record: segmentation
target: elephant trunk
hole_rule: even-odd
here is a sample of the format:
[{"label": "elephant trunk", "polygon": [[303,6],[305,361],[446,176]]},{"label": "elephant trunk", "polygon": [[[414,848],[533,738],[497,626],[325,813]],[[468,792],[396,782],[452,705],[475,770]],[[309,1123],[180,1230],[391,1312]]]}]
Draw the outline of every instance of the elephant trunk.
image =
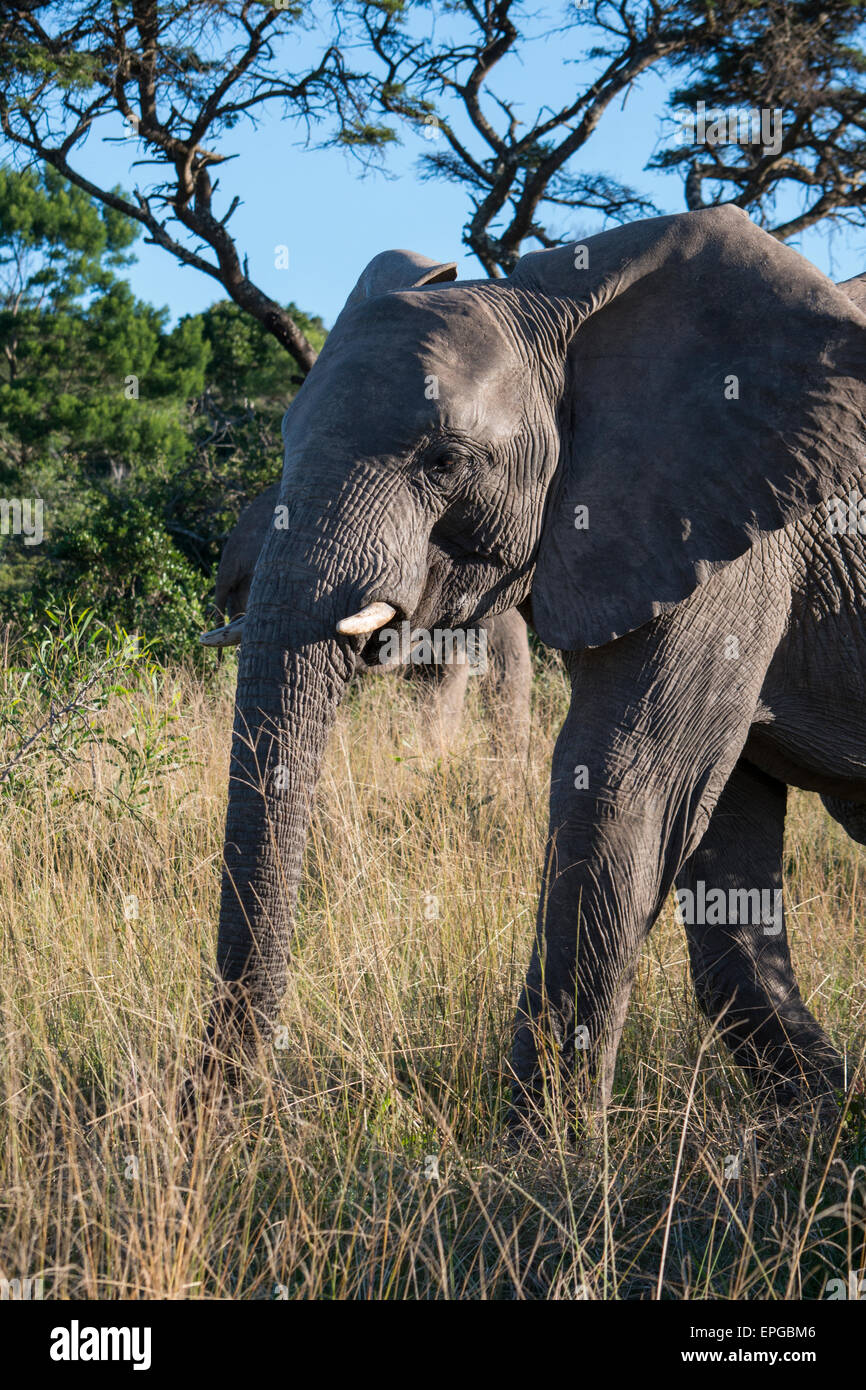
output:
[{"label": "elephant trunk", "polygon": [[[218,941],[219,984],[208,1031],[204,1068],[233,1081],[236,1067],[270,1036],[286,983],[291,931],[314,795],[331,727],[365,637],[398,613],[412,612],[425,582],[428,528],[412,494],[382,489],[379,469],[350,488],[345,484],[345,464],[311,448],[314,466],[306,456],[288,463],[289,526],[270,527],[254,573],[240,651],[231,757]],[[318,474],[315,496],[309,479]]]},{"label": "elephant trunk", "polygon": [[354,670],[354,656],[347,643],[329,637],[311,636],[309,623],[298,618],[297,589],[293,601],[286,592],[249,613],[241,654],[232,744],[218,942],[218,967],[221,978],[210,1021],[206,1064],[227,1063],[232,1073],[235,1061],[254,1052],[258,1040],[267,1040],[286,984],[289,942],[313,798],[328,737],[341,697]]}]

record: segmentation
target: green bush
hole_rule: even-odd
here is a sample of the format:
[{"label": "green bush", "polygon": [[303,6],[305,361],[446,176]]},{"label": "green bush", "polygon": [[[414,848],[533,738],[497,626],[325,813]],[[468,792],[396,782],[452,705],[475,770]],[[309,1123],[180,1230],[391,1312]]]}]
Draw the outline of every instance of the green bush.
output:
[{"label": "green bush", "polygon": [[203,575],[178,550],[159,519],[143,500],[117,489],[102,493],[91,491],[82,509],[87,515],[49,533],[43,547],[43,557],[32,588],[32,600],[37,610],[48,608],[54,601],[94,609],[102,620],[144,637],[156,657],[164,659],[200,650],[196,639],[206,623]]},{"label": "green bush", "polygon": [[[22,537],[0,535],[0,619],[25,629],[54,602],[93,609],[102,622],[139,633],[158,657],[203,657],[197,635],[210,624],[207,610],[221,548],[245,503],[280,476],[280,420],[298,385],[295,365],[271,335],[237,306],[225,300],[168,328],[168,311],[140,302],[116,272],[127,264],[138,229],[97,205],[52,171],[20,173],[0,167],[0,497],[43,500],[45,540],[28,546]],[[324,324],[289,305],[292,313],[317,348],[325,340]]]}]

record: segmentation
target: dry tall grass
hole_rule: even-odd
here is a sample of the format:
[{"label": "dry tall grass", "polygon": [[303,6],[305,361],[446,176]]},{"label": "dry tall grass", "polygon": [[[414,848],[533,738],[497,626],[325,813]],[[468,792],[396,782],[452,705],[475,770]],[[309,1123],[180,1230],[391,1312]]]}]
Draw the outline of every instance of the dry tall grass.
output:
[{"label": "dry tall grass", "polygon": [[[192,1147],[183,1145],[174,1122],[177,1085],[197,1053],[212,968],[230,721],[232,662],[208,683],[183,673],[162,680],[130,733],[127,704],[117,699],[106,728],[116,737],[161,739],[160,715],[179,708],[190,761],[146,784],[133,811],[99,789],[111,783],[111,745],[108,739],[76,771],[2,804],[4,854],[0,873],[2,1053],[0,1276],[44,1276],[46,1298],[653,1298],[820,1299],[829,1280],[866,1268],[866,1176],[850,1133],[829,1154],[804,1151],[756,1168],[748,1142],[755,1104],[722,1048],[707,1038],[688,982],[683,935],[667,911],[642,959],[620,1058],[614,1106],[575,1151],[553,1140],[544,1154],[511,1158],[500,1142],[510,1025],[535,916],[551,744],[566,704],[562,677],[550,666],[536,681],[531,767],[527,778],[503,778],[473,707],[462,744],[446,764],[423,755],[417,705],[398,681],[368,681],[344,704],[321,789],[295,943],[292,981],[271,1063],[252,1097],[229,1117],[208,1117]],[[857,848],[811,798],[796,797],[790,824],[787,883],[796,959],[804,994],[855,1062],[864,1043],[866,917]]]}]

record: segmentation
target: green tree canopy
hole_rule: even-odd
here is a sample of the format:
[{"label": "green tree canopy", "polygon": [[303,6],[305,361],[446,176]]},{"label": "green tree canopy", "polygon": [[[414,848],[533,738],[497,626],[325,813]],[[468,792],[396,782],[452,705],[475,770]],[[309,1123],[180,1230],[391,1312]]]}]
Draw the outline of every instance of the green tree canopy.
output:
[{"label": "green tree canopy", "polygon": [[88,291],[108,288],[113,283],[115,271],[131,263],[127,252],[139,233],[129,220],[109,206],[95,203],[89,196],[48,166],[20,171],[0,166],[0,301],[6,310],[48,304],[54,310],[66,307]]},{"label": "green tree canopy", "polygon": [[[0,490],[7,499],[43,499],[44,540],[30,545],[24,535],[0,535],[0,617],[26,622],[56,600],[70,600],[157,642],[164,653],[196,652],[198,632],[207,625],[206,598],[221,545],[246,501],[280,475],[280,417],[298,386],[291,363],[273,335],[230,300],[169,326],[167,311],[139,301],[118,273],[129,263],[137,229],[121,215],[97,204],[52,171],[0,171]],[[317,349],[325,339],[323,322],[291,305],[286,307]]]}]

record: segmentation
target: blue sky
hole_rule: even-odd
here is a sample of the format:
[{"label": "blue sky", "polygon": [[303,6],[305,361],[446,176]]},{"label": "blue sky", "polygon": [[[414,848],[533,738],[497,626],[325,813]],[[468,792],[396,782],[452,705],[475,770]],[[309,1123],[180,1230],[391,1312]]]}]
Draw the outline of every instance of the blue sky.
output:
[{"label": "blue sky", "polygon": [[[303,148],[301,132],[274,110],[256,127],[242,125],[219,140],[219,151],[237,156],[221,170],[222,215],[235,193],[243,200],[230,225],[240,250],[248,256],[252,279],[281,303],[291,299],[331,324],[361,269],[374,254],[389,247],[406,246],[440,260],[456,259],[462,276],[484,273],[461,244],[461,231],[470,204],[460,186],[419,178],[418,156],[430,146],[420,136],[404,130],[402,145],[390,149],[382,172],[364,173],[359,164],[338,150]],[[685,210],[679,174],[650,174],[643,170],[661,138],[668,80],[650,72],[628,95],[624,105],[610,110],[582,154],[584,168],[607,172],[651,196],[663,212]],[[525,48],[521,62],[511,59],[496,72],[494,89],[522,103],[529,116],[583,85],[588,66],[576,61],[583,43],[583,35],[544,33],[545,23],[537,19],[529,28],[537,37]],[[137,262],[127,273],[136,295],[154,304],[168,306],[172,319],[201,309],[224,295],[217,282],[195,270],[180,267],[168,253],[139,241],[135,248]],[[96,182],[118,182],[128,189],[151,176],[151,169],[132,167],[142,148],[133,140],[105,141],[121,132],[119,121],[93,131],[73,162]],[[866,270],[866,233],[824,225],[792,243],[823,270],[839,280]],[[598,219],[557,209],[547,224],[577,238],[602,227]],[[286,43],[286,62],[299,66],[322,40],[314,30]],[[289,269],[275,268],[275,246],[289,247]],[[534,12],[546,16],[548,30],[562,7],[549,5]]]}]

